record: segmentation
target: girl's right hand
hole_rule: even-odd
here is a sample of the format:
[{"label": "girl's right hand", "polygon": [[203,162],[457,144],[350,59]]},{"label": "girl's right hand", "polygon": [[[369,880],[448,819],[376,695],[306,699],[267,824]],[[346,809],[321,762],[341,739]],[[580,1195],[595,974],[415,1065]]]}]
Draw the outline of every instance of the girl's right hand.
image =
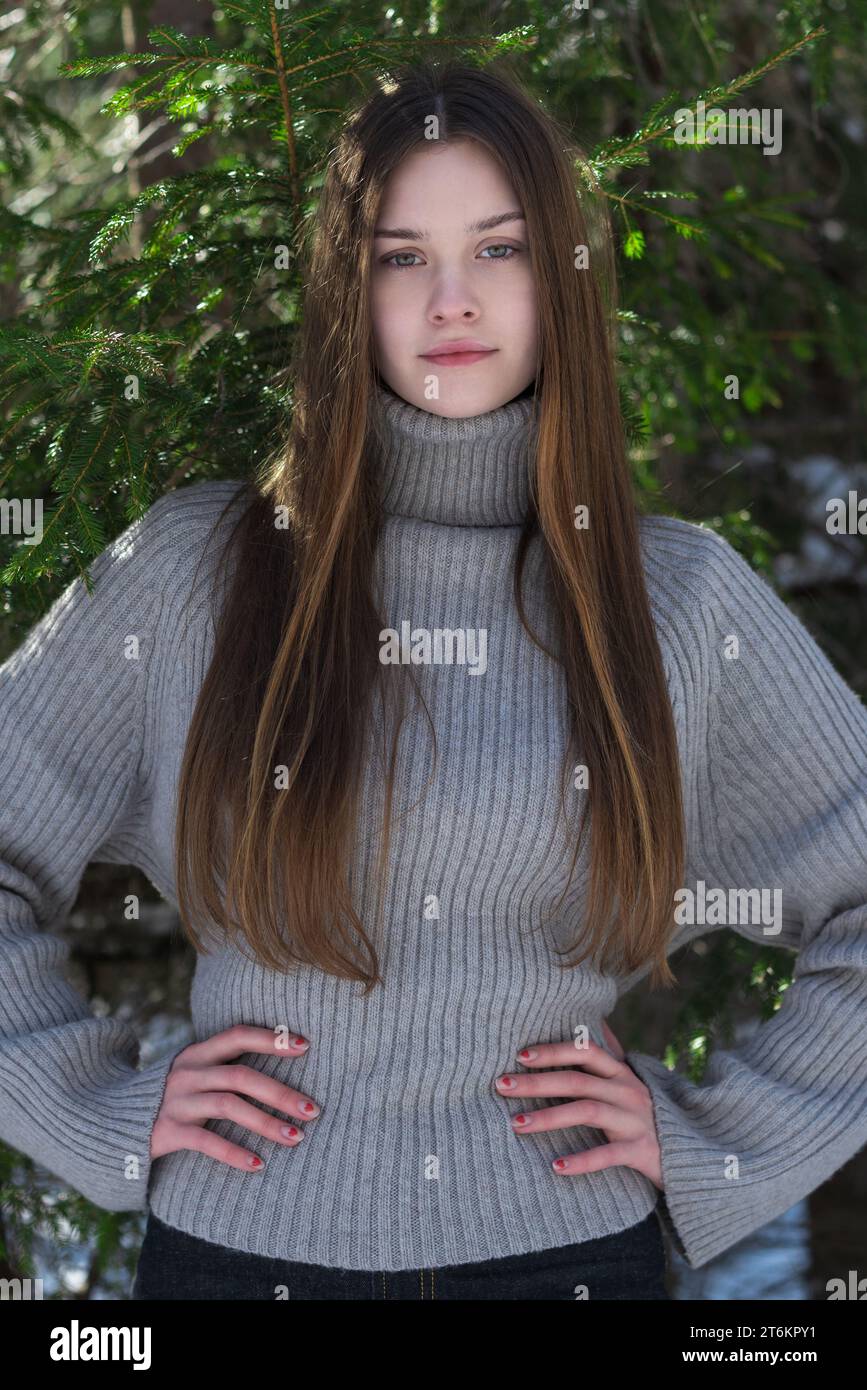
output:
[{"label": "girl's right hand", "polygon": [[309,1097],[246,1065],[226,1065],[233,1057],[250,1052],[303,1056],[310,1044],[290,1036],[288,1043],[267,1028],[239,1024],[183,1049],[175,1058],[168,1074],[163,1098],[150,1139],[151,1159],[182,1149],[197,1150],[238,1169],[261,1169],[264,1161],[256,1154],[203,1127],[207,1119],[227,1119],[288,1147],[295,1147],[304,1136],[300,1127],[269,1115],[240,1097],[245,1094],[298,1119],[312,1119],[320,1112]]}]

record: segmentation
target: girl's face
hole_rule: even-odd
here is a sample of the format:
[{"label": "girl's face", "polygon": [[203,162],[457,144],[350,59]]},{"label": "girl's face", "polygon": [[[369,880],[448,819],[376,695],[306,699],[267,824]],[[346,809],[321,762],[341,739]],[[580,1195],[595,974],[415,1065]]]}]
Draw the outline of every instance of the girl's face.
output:
[{"label": "girl's face", "polygon": [[[465,140],[452,144],[432,141],[408,154],[387,180],[374,230],[371,272],[371,309],[377,369],[390,389],[411,404],[440,416],[461,417],[485,413],[513,399],[533,381],[537,370],[537,305],[523,209],[498,163],[475,141]],[[449,345],[464,345],[466,353],[439,355]]]}]

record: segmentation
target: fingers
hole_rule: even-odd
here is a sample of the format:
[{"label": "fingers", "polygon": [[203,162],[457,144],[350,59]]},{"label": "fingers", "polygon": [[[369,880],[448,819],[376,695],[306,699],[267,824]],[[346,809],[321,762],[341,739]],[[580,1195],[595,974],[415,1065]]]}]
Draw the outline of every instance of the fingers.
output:
[{"label": "fingers", "polygon": [[581,1153],[564,1156],[554,1161],[552,1167],[555,1172],[569,1174],[580,1174],[598,1171],[615,1166],[632,1166],[632,1162],[634,1145],[627,1142],[619,1141],[589,1149]]},{"label": "fingers", "polygon": [[638,1137],[642,1129],[635,1118],[618,1106],[594,1100],[582,1100],[525,1112],[512,1117],[512,1129],[517,1134],[546,1132],[558,1129],[581,1126],[602,1130],[607,1136],[622,1139]]},{"label": "fingers", "polygon": [[554,1096],[587,1096],[611,1103],[620,1103],[625,1099],[623,1086],[619,1081],[572,1070],[546,1071],[536,1075],[529,1075],[518,1073],[507,1073],[497,1079],[496,1085],[498,1093],[503,1096],[549,1097]]},{"label": "fingers", "polygon": [[275,1030],[251,1025],[237,1024],[188,1047],[185,1051],[185,1058],[195,1065],[214,1065],[229,1061],[244,1053],[259,1052],[271,1055],[302,1056],[310,1046],[306,1040],[296,1041],[299,1035],[283,1028]]},{"label": "fingers", "polygon": [[616,1036],[608,1024],[606,1020],[602,1020],[601,1026],[607,1041],[615,1058],[619,1061],[623,1062],[625,1057],[625,1052]]},{"label": "fingers", "polygon": [[[537,1043],[519,1051],[516,1060],[522,1068],[541,1068],[557,1066],[579,1066],[601,1077],[614,1078],[623,1074],[625,1063],[616,1059],[608,1051],[589,1039],[585,1046],[577,1047],[574,1041],[541,1044]],[[524,1055],[532,1052],[532,1057]]]},{"label": "fingers", "polygon": [[174,1108],[175,1119],[180,1123],[201,1124],[208,1120],[229,1120],[256,1133],[289,1147],[296,1146],[305,1137],[301,1127],[279,1116],[275,1117],[267,1114],[231,1091],[201,1091],[186,1095],[179,1099]]},{"label": "fingers", "polygon": [[182,1133],[175,1147],[201,1152],[231,1167],[252,1171],[264,1168],[264,1162],[259,1156],[211,1131],[197,1125],[183,1126],[178,1127]]},{"label": "fingers", "polygon": [[318,1105],[308,1096],[243,1064],[229,1064],[191,1068],[187,1076],[186,1093],[191,1094],[213,1092],[238,1092],[261,1101],[273,1109],[282,1111],[298,1119],[309,1120],[315,1118],[320,1113]]}]

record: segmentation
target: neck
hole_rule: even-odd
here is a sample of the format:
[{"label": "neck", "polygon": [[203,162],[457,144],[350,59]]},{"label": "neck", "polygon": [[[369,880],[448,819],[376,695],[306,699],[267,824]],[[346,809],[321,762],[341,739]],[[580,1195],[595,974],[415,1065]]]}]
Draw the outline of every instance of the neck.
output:
[{"label": "neck", "polygon": [[449,525],[478,526],[521,526],[529,510],[529,487],[536,432],[532,393],[526,393],[485,414],[456,418],[440,417],[411,404],[380,384],[374,388],[372,422],[384,512]]}]

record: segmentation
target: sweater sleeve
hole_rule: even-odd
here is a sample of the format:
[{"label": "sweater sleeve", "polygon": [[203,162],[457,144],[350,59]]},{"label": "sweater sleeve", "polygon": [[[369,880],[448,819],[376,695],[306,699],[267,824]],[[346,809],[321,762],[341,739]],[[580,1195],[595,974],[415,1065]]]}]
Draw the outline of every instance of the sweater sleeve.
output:
[{"label": "sweater sleeve", "polygon": [[[775,1013],[741,1046],[711,1052],[702,1084],[695,1084],[654,1057],[628,1050],[625,1059],[650,1090],[660,1145],[663,1186],[659,1212],[677,1250],[693,1268],[700,1267],[811,1193],[867,1143],[867,766],[867,711],[808,632],[769,584],[723,539],[708,532],[705,599],[686,627],[704,710],[696,725],[699,744],[690,775],[686,889],[724,889],[728,905],[721,923],[694,930],[696,937],[725,924],[751,941],[794,949],[794,978]],[[764,889],[767,904],[780,903],[779,919],[734,905],[750,891]]]},{"label": "sweater sleeve", "polygon": [[177,527],[163,524],[173,496],[167,493],[90,563],[95,589],[90,595],[80,577],[71,582],[0,669],[0,741],[3,751],[0,791],[0,1139],[33,1159],[102,1208],[112,1210],[146,1209],[150,1171],[149,1140],[175,1053],[137,1070],[139,1042],[132,1030],[118,1018],[97,1018],[63,972],[70,949],[52,929],[62,924],[75,900],[84,868],[123,826],[145,795],[143,760],[145,718],[161,609],[171,586],[170,545],[178,545]]}]

